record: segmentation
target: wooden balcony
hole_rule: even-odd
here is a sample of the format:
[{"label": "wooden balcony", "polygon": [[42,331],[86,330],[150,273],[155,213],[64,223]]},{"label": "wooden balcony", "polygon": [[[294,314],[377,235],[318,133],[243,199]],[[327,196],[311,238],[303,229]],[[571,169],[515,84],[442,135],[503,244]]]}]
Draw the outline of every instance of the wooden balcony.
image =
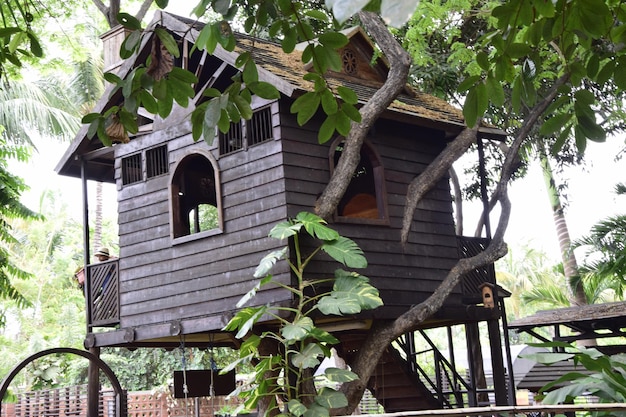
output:
[{"label": "wooden balcony", "polygon": [[[465,303],[470,304],[480,303],[482,300],[481,290],[480,289],[481,285],[486,283],[496,285],[496,280],[494,264],[489,264],[476,269],[465,275],[461,283],[463,296]],[[484,251],[491,241],[487,238],[461,236],[457,236],[459,255],[460,258],[469,258],[477,255]]]},{"label": "wooden balcony", "polygon": [[89,265],[87,267],[86,293],[87,297],[87,309],[88,325],[90,329],[94,327],[113,327],[118,325],[120,321],[119,269],[119,259],[113,259],[106,261]]}]

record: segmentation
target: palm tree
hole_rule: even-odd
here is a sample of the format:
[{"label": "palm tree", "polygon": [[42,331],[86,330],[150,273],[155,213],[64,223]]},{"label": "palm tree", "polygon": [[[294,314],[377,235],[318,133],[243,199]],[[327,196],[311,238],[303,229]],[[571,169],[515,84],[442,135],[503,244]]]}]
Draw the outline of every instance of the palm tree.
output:
[{"label": "palm tree", "polygon": [[[623,299],[624,289],[626,285],[626,214],[619,214],[607,218],[599,222],[592,227],[588,235],[574,242],[574,247],[586,248],[585,262],[580,269],[586,280],[599,281],[605,286],[614,290],[616,298]],[[615,192],[618,196],[626,194],[626,182],[615,185]]]}]

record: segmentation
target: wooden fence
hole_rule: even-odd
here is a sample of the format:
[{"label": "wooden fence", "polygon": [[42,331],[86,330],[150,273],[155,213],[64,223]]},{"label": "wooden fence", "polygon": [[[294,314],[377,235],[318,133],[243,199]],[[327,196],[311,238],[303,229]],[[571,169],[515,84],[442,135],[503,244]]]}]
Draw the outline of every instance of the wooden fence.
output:
[{"label": "wooden fence", "polygon": [[[206,397],[183,399],[176,399],[167,392],[142,391],[127,393],[127,417],[211,417],[229,408],[237,407],[237,399],[226,399],[226,397]],[[80,385],[67,388],[30,392],[18,395],[18,400],[14,403],[2,403],[1,417],[87,417],[87,385]],[[99,411],[99,417],[115,417],[115,392],[105,390],[101,392]]]}]

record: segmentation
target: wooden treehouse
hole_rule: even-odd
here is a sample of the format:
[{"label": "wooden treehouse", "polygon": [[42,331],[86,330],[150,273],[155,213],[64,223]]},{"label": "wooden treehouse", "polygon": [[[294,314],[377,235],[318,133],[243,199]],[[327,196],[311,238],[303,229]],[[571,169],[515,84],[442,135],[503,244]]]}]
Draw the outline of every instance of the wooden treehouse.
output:
[{"label": "wooden treehouse", "polygon": [[[237,54],[218,48],[212,56],[191,47],[198,34],[198,23],[158,11],[152,24],[169,30],[179,41],[181,57],[173,63],[197,74],[196,96],[188,108],[176,107],[166,120],[143,112],[138,133],[128,143],[104,147],[97,138],[89,139],[84,125],[58,165],[58,174],[82,178],[87,213],[86,181],[115,183],[119,218],[119,259],[85,266],[88,325],[85,347],[93,350],[103,347],[175,347],[183,337],[187,346],[236,345],[233,336],[220,331],[233,315],[236,302],[254,285],[253,273],[261,257],[285,244],[267,236],[272,226],[303,211],[312,211],[317,198],[324,189],[343,146],[341,136],[319,145],[317,137],[321,116],[300,127],[289,109],[294,100],[310,88],[300,79],[308,68],[299,60],[285,54],[277,44],[240,35],[238,41],[239,49],[253,49],[261,80],[274,84],[282,95],[274,101],[253,97],[253,118],[233,125],[227,134],[219,134],[213,144],[192,141],[189,114],[202,101],[204,88],[224,89],[238,70],[234,65]],[[368,328],[377,320],[390,320],[429,297],[459,258],[471,256],[484,248],[488,239],[456,236],[449,180],[441,180],[418,206],[407,245],[400,245],[400,231],[407,186],[465,127],[460,111],[440,99],[408,89],[394,102],[372,128],[363,147],[359,169],[330,224],[343,235],[354,239],[365,252],[370,266],[363,272],[379,290],[385,306],[362,316],[324,323],[343,340],[338,350],[347,356],[359,347]],[[394,411],[477,405],[480,392],[477,370],[462,375],[433,347],[431,356],[438,375],[427,377],[416,361],[412,335],[408,335],[386,354],[368,387],[387,411]],[[416,330],[488,322],[494,368],[495,403],[510,404],[502,353],[500,316],[503,303],[496,299],[496,308],[484,308],[481,287],[496,285],[492,265],[466,277],[451,295],[441,310]],[[340,51],[344,70],[328,75],[333,81],[353,88],[364,103],[384,81],[389,68],[381,57],[371,64],[374,48],[362,29],[347,30],[350,43]],[[287,304],[292,300],[289,292],[279,288],[265,288],[252,300],[252,304]],[[118,70],[121,77],[145,62],[154,41],[149,37],[138,55],[125,61]],[[123,101],[119,91],[110,96],[110,88],[94,110],[101,113]],[[285,283],[292,282],[288,265],[278,265],[274,275]],[[482,127],[479,139],[501,139],[500,131]],[[337,266],[321,260],[312,266],[314,272],[330,272]],[[91,257],[88,244],[84,245],[86,264]],[[90,240],[85,226],[85,243]]]}]

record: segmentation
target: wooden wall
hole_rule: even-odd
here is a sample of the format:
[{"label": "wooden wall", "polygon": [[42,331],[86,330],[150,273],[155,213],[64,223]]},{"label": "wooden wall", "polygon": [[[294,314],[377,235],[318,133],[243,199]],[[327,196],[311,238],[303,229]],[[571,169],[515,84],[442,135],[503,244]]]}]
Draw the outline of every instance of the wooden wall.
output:
[{"label": "wooden wall", "polygon": [[[261,258],[270,251],[286,244],[266,237],[273,225],[303,210],[312,211],[316,199],[329,179],[329,143],[320,145],[317,140],[316,121],[303,128],[298,126],[286,103],[273,103],[274,139],[229,155],[218,156],[217,141],[211,146],[203,142],[194,143],[187,126],[169,128],[138,139],[116,149],[116,177],[118,181],[121,313],[120,327],[124,328],[212,316],[223,316],[226,322],[240,297],[254,285],[253,272]],[[369,138],[381,157],[385,172],[389,217],[389,225],[368,225],[336,222],[332,224],[341,234],[353,238],[365,252],[369,265],[364,272],[381,292],[386,307],[374,312],[375,317],[392,318],[429,296],[458,258],[448,183],[445,179],[419,204],[408,245],[403,248],[399,242],[406,186],[446,146],[441,133],[388,121],[380,121]],[[169,185],[177,162],[198,148],[211,153],[219,166],[223,214],[223,232],[212,236],[196,239],[172,240],[170,226]],[[168,143],[170,173],[135,184],[122,186],[120,179],[120,158],[162,143]],[[289,293],[275,288],[262,290],[252,302],[259,305],[270,301],[288,303]],[[338,267],[336,263],[322,260],[312,268],[314,274],[331,274]],[[277,276],[286,284],[291,279],[285,263],[279,266]],[[460,294],[455,293],[449,302],[458,302]],[[216,324],[200,331],[217,330]]]},{"label": "wooden wall", "polygon": [[[375,318],[394,318],[411,306],[424,300],[436,289],[449,270],[459,260],[452,211],[451,196],[447,179],[440,181],[436,188],[427,194],[416,212],[408,244],[405,248],[399,243],[405,196],[409,182],[426,167],[445,145],[442,133],[396,122],[382,120],[377,122],[368,139],[379,154],[385,169],[385,174],[389,219],[389,225],[372,225],[345,223],[338,220],[330,224],[343,235],[354,239],[364,252],[368,261],[368,268],[362,274],[368,276],[381,293],[385,306],[373,312]],[[286,183],[290,217],[302,210],[311,210],[317,197],[330,178],[329,153],[332,140],[322,146],[318,144],[315,125],[299,127],[285,105],[281,121]],[[337,267],[337,263],[320,261],[314,268],[320,273],[332,274]],[[447,303],[460,303],[460,290],[452,294]]]},{"label": "wooden wall", "polygon": [[[116,157],[116,175],[118,186],[121,292],[121,328],[131,327],[206,316],[224,316],[226,322],[236,303],[254,284],[253,273],[261,258],[267,253],[286,244],[266,237],[274,224],[286,218],[286,205],[279,140],[274,140],[220,158],[216,149],[217,139],[212,147],[202,141],[194,143],[190,134],[178,128],[164,130],[136,140],[118,149]],[[172,240],[170,233],[170,207],[168,186],[176,163],[186,155],[198,149],[210,152],[218,162],[220,173],[223,214],[223,232],[204,238],[178,243]],[[120,158],[146,148],[168,142],[170,172],[166,175],[122,187],[120,181]],[[264,304],[271,300],[281,302],[289,299],[289,293],[274,288],[262,290],[254,300],[254,304]],[[286,266],[277,269],[277,277],[288,283],[290,278]]]}]

